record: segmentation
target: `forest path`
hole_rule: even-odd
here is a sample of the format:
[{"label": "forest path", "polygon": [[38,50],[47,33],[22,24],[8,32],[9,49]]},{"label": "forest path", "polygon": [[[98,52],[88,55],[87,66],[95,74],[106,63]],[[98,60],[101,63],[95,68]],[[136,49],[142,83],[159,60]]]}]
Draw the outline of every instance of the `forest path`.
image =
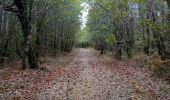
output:
[{"label": "forest path", "polygon": [[[54,82],[52,86],[48,89],[41,93],[37,96],[39,100],[136,100],[140,98],[140,100],[155,100],[158,98],[162,98],[160,97],[156,97],[156,94],[154,90],[149,90],[149,93],[143,92],[142,92],[145,87],[144,87],[140,85],[135,85],[144,78],[141,76],[145,75],[145,74],[139,71],[135,71],[137,72],[132,74],[135,74],[133,75],[140,74],[136,76],[139,80],[137,79],[131,80],[124,78],[122,78],[116,73],[120,70],[117,68],[118,70],[113,71],[109,69],[103,64],[100,62],[98,58],[94,54],[91,49],[80,49],[79,53],[74,58],[72,63],[68,66],[66,67],[71,67],[67,69],[71,69],[77,73],[73,75],[76,75],[72,77],[73,74],[69,73],[68,73],[64,76],[62,76]],[[169,95],[165,94],[161,91],[157,92],[164,97],[169,98]],[[161,83],[150,83],[154,85],[152,88],[154,88],[155,84],[159,85],[158,89],[160,86],[160,84],[165,85]],[[128,76],[131,77],[130,73]],[[146,81],[148,80],[144,80],[142,81]],[[148,84],[149,86],[149,83],[145,83]],[[124,69],[127,70],[129,69]],[[151,80],[150,78],[149,81]],[[150,86],[146,87],[147,88]]]}]

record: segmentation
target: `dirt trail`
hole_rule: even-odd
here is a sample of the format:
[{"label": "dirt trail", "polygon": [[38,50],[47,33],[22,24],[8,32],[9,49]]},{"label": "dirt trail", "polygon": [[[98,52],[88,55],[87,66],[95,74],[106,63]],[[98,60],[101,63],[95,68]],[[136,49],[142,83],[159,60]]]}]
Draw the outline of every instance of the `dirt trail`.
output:
[{"label": "dirt trail", "polygon": [[[154,96],[153,97],[154,93],[148,95],[147,93],[141,93],[142,92],[137,90],[141,87],[139,87],[135,88],[133,82],[132,83],[127,79],[123,79],[119,77],[116,72],[110,70],[106,68],[106,66],[100,63],[98,59],[94,54],[93,56],[92,50],[88,49],[80,49],[79,53],[76,56],[73,60],[73,61],[70,65],[65,67],[71,67],[69,68],[77,71],[76,76],[70,78],[70,74],[64,75],[66,76],[61,76],[60,78],[53,82],[51,88],[37,95],[37,99],[40,100],[127,100],[131,99],[136,100],[148,100],[148,99],[145,98],[151,98],[150,100],[155,100],[158,98]],[[170,98],[169,94],[168,96],[169,91],[167,89],[166,93],[168,91],[165,95],[160,93],[163,97]],[[139,92],[143,96],[138,96]],[[163,98],[160,100],[167,100]],[[157,92],[161,92],[163,91],[159,91]],[[152,95],[151,97],[149,96]],[[161,98],[161,97],[157,97],[160,98]]]}]

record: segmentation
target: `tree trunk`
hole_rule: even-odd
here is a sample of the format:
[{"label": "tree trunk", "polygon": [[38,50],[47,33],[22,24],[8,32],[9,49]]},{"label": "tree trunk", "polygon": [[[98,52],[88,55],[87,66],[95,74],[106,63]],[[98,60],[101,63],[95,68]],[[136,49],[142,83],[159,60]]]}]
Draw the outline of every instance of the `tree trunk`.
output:
[{"label": "tree trunk", "polygon": [[[165,60],[165,45],[164,40],[161,33],[157,32],[154,30],[153,31],[154,37],[156,41],[156,46],[158,50],[158,54],[160,55],[162,60]],[[155,14],[152,10],[152,19],[155,23],[156,21],[156,19]]]},{"label": "tree trunk", "polygon": [[122,58],[122,38],[123,36],[121,30],[120,32],[121,28],[121,25],[117,25],[119,26],[116,26],[115,34],[116,40],[116,46],[115,47],[116,51],[115,49],[116,53],[116,58],[119,60],[123,59]]},{"label": "tree trunk", "polygon": [[167,0],[167,3],[170,10],[170,0]]},{"label": "tree trunk", "polygon": [[122,36],[123,38],[121,31],[120,33],[120,29],[117,29],[116,33],[115,37],[116,35],[116,41],[117,39],[115,50],[116,48],[115,52],[116,50],[116,58],[119,60],[123,59],[122,58]]},{"label": "tree trunk", "polygon": [[99,46],[101,47],[101,50],[100,55],[104,54],[104,46],[103,45]]},{"label": "tree trunk", "polygon": [[127,35],[126,42],[126,47],[127,51],[126,49],[127,53],[128,58],[132,58],[133,56],[132,51],[134,47],[134,38],[133,25],[133,18],[129,18],[128,21],[127,25],[125,26]]},{"label": "tree trunk", "polygon": [[[150,41],[151,43],[150,39],[151,41],[150,29],[148,23],[146,26],[146,36],[147,34],[146,42],[144,48],[144,53],[147,55],[151,54],[150,53]],[[147,0],[147,10],[146,14],[147,20],[150,20],[151,18],[151,4],[150,0]]]},{"label": "tree trunk", "polygon": [[26,69],[27,65],[26,62],[27,64],[27,60],[28,58],[28,62],[30,66],[30,68],[37,68],[38,66],[35,55],[34,56],[34,51],[32,50],[30,42],[31,42],[32,25],[32,9],[33,1],[27,0],[26,1],[18,0],[20,1],[15,3],[18,8],[19,13],[18,16],[20,20],[22,28],[24,39],[24,45],[23,49],[24,48],[22,60],[22,65],[23,69]]}]

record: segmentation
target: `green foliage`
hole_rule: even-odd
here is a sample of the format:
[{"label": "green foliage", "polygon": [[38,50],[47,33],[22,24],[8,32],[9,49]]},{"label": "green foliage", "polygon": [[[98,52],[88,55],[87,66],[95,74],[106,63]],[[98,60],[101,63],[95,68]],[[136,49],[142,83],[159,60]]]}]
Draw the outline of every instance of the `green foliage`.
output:
[{"label": "green foliage", "polygon": [[89,33],[88,34],[87,28],[83,28],[85,29],[81,29],[76,35],[76,42],[77,46],[82,47],[82,45],[84,45],[86,46],[84,47],[89,46],[91,39],[90,41],[91,37]]},{"label": "green foliage", "polygon": [[107,44],[114,45],[116,41],[115,34],[107,34],[105,37],[105,41]]},{"label": "green foliage", "polygon": [[[0,58],[6,56],[13,55],[13,56],[23,58],[23,54],[27,56],[27,60],[28,56],[24,51],[28,50],[28,49],[33,51],[32,54],[29,50],[29,57],[35,58],[37,59],[41,56],[45,56],[49,54],[54,54],[55,56],[57,52],[70,52],[72,48],[74,45],[75,39],[75,35],[78,31],[80,28],[80,19],[79,17],[81,13],[81,9],[82,9],[80,5],[81,4],[81,0],[34,0],[33,5],[30,1],[30,9],[32,8],[33,9],[29,12],[31,18],[26,18],[27,20],[29,19],[33,19],[25,22],[28,22],[31,27],[32,28],[29,27],[31,31],[26,33],[30,34],[32,35],[28,36],[23,32],[25,32],[21,26],[19,18],[12,13],[6,13],[6,11],[0,11],[0,17],[4,20],[0,20],[1,26],[0,32],[4,31],[4,33],[0,33]],[[4,1],[6,5],[11,5],[12,0],[11,1],[7,0],[7,1],[3,0],[3,3]],[[18,0],[26,4],[31,0],[25,0],[27,1]],[[24,41],[24,36],[26,37]],[[29,7],[26,7],[26,9],[29,8]],[[29,25],[25,23],[26,25],[24,26]],[[23,22],[22,25],[24,25]],[[16,8],[18,7],[13,7]],[[34,59],[29,59],[32,60]]]}]

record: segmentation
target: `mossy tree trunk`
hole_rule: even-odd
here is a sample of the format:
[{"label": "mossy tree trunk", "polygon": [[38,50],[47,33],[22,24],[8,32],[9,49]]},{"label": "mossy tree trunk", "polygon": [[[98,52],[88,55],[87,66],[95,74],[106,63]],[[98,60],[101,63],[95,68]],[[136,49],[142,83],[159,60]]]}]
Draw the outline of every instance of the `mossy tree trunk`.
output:
[{"label": "mossy tree trunk", "polygon": [[22,68],[25,69],[26,69],[27,65],[27,60],[30,66],[30,68],[37,68],[38,66],[37,61],[31,46],[31,41],[32,25],[32,13],[33,1],[35,0],[13,0],[13,4],[11,6],[7,6],[3,5],[3,9],[7,11],[15,13],[18,17],[20,21],[23,34],[24,40],[23,46],[22,61]]}]

